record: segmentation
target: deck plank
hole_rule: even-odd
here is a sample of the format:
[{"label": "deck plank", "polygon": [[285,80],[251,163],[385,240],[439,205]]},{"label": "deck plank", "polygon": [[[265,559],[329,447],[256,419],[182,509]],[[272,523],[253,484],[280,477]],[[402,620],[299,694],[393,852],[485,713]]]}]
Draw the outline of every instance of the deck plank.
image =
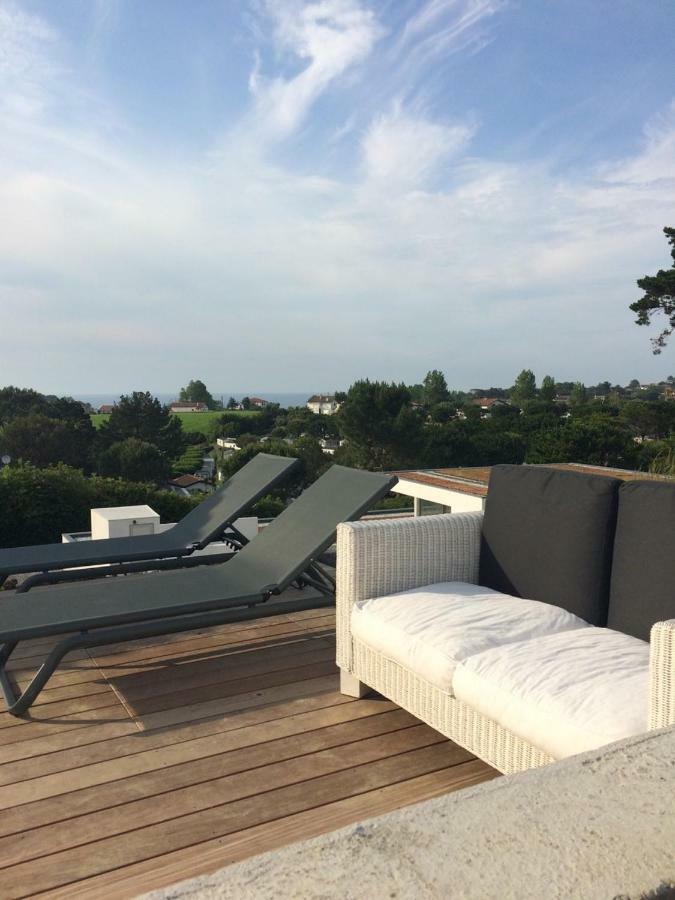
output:
[{"label": "deck plank", "polygon": [[406,805],[430,799],[489,779],[497,775],[477,760],[425,774],[359,794],[246,829],[168,854],[127,866],[37,895],[45,900],[67,900],[94,896],[99,900],[127,900],[149,890],[167,886],[185,879],[208,873],[263,852],[272,851],[295,841],[306,839],[349,825],[363,818],[385,814]]},{"label": "deck plank", "polygon": [[[30,827],[40,822],[55,821],[72,815],[67,798],[36,808],[34,802],[77,791],[78,815],[85,803],[88,810],[104,808],[119,801],[120,792],[115,785],[122,780],[126,790],[132,789],[135,796],[150,796],[170,790],[180,784],[209,779],[208,770],[187,763],[213,759],[210,769],[224,765],[233,771],[239,766],[251,768],[273,761],[309,752],[320,743],[331,739],[332,734],[346,743],[357,739],[367,731],[384,733],[413,725],[417,721],[402,709],[390,708],[382,712],[381,704],[342,704],[267,722],[230,732],[209,735],[78,768],[73,767],[66,773],[36,777],[0,788],[0,810],[30,804]],[[17,809],[3,829],[24,830],[22,810]],[[113,782],[109,789],[84,790]],[[363,726],[348,728],[344,723],[364,722]],[[144,774],[137,785],[127,780]],[[237,750],[239,755],[218,758]],[[179,771],[171,768],[181,766]]]},{"label": "deck plank", "polygon": [[[423,746],[407,752],[390,753],[382,746],[378,752],[370,745],[372,758],[358,766],[330,772],[314,778],[310,783],[304,780],[261,793],[251,784],[251,796],[191,812],[133,831],[99,840],[0,870],[0,895],[7,899],[26,896],[104,872],[209,840],[349,796],[446,767],[453,761],[448,741],[438,741],[429,746]],[[336,754],[335,765],[344,765],[344,752]],[[401,749],[405,742],[399,741],[396,748]],[[366,752],[357,758],[364,760]]]},{"label": "deck plank", "polygon": [[[348,768],[364,756],[393,753],[399,748],[409,749],[440,742],[438,735],[410,722],[400,709],[382,715],[324,727],[310,732],[183,763],[106,783],[95,789],[87,788],[46,800],[38,804],[28,802],[25,816],[23,806],[16,806],[10,811],[16,833],[0,838],[0,869],[21,860],[40,856],[48,845],[51,852],[171,819],[213,805],[215,799],[229,801],[325,773],[327,769]],[[334,749],[348,747],[338,763]],[[28,830],[26,824],[51,822]]]},{"label": "deck plank", "polygon": [[[11,762],[0,764],[0,785],[7,785],[92,765],[179,744],[183,742],[250,727],[263,723],[293,717],[310,711],[348,704],[354,705],[354,699],[338,693],[328,692],[322,694],[297,698],[235,712],[224,717],[218,717],[166,729],[138,731],[135,727],[120,735],[103,733],[96,742],[69,746],[63,749],[48,744],[40,746],[45,752]],[[382,699],[369,699],[357,705],[364,708],[363,715],[395,708],[393,704]],[[355,718],[360,713],[352,712]]]},{"label": "deck plank", "polygon": [[[334,613],[323,609],[110,646],[76,657],[61,668],[31,712],[31,719],[15,720],[0,712],[0,855],[0,897],[127,897],[332,828],[493,777],[495,771],[382,697],[357,700],[339,694],[334,654]],[[21,685],[51,645],[47,638],[28,645],[14,663],[14,676]]]}]

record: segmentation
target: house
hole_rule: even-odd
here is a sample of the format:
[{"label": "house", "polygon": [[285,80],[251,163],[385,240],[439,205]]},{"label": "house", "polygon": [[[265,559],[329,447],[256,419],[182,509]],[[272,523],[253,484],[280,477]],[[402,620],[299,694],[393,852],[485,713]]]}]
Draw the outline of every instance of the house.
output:
[{"label": "house", "polygon": [[340,405],[336,400],[334,395],[328,394],[315,394],[310,397],[306,403],[307,408],[317,415],[331,415],[338,411]]},{"label": "house", "polygon": [[182,401],[176,401],[170,404],[170,411],[173,413],[200,412],[204,412],[208,411],[208,405],[202,402]]},{"label": "house", "polygon": [[195,493],[206,493],[211,491],[211,488],[204,478],[189,474],[185,474],[172,479],[170,479],[167,484],[170,491],[184,495],[189,495]]},{"label": "house", "polygon": [[116,404],[105,404],[100,406],[98,410],[99,414],[104,414],[109,415],[113,410]]},{"label": "house", "polygon": [[486,397],[476,397],[471,402],[472,404],[480,408],[482,417],[485,418],[489,416],[493,408],[497,406],[510,406],[510,402],[502,398]]},{"label": "house", "polygon": [[216,441],[218,448],[231,452],[240,450],[241,448],[238,444],[236,438],[224,437],[219,437]]},{"label": "house", "polygon": [[321,438],[319,442],[323,452],[329,455],[333,455],[337,449],[341,446],[343,442],[338,439],[334,438]]},{"label": "house", "polygon": [[663,400],[668,400],[675,401],[675,386],[667,384],[663,386],[662,396]]},{"label": "house", "polygon": [[471,401],[473,405],[479,406],[482,410],[489,411],[495,406],[506,406],[510,405],[508,401],[502,398],[486,397],[477,397]]},{"label": "house", "polygon": [[261,409],[265,408],[269,405],[269,401],[262,398],[256,397],[249,397],[250,405],[255,408]]}]

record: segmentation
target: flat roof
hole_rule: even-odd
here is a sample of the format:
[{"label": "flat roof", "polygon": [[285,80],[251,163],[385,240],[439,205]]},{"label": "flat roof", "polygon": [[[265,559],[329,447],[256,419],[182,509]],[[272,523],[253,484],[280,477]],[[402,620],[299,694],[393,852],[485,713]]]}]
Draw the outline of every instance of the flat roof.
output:
[{"label": "flat roof", "polygon": [[142,518],[157,517],[158,515],[152,508],[147,505],[133,505],[126,506],[99,508],[91,508],[91,515],[95,514],[107,520],[115,520],[135,518]]},{"label": "flat roof", "polygon": [[[398,476],[399,480],[445,489],[480,497],[487,496],[491,467],[483,466],[480,467],[463,467],[397,471],[391,474]],[[544,466],[546,467],[616,478],[627,481],[638,480],[658,480],[673,481],[667,476],[659,476],[641,471],[576,463],[552,463]]]}]

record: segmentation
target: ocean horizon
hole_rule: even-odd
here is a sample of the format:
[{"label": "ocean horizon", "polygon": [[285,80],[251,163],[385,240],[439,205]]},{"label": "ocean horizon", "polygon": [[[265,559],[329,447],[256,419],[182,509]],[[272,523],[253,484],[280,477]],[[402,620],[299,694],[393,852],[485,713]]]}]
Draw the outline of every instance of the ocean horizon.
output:
[{"label": "ocean horizon", "polygon": [[[238,402],[247,396],[257,396],[274,403],[279,403],[281,407],[286,408],[292,406],[304,406],[308,398],[317,391],[299,392],[261,392],[257,391],[245,392],[229,392],[212,391],[212,396],[218,400],[222,399],[225,405],[232,395]],[[117,402],[123,392],[117,393],[73,394],[73,398],[82,402],[87,403],[96,409],[103,405],[113,404]],[[178,392],[164,393],[151,393],[165,405],[178,400]]]}]

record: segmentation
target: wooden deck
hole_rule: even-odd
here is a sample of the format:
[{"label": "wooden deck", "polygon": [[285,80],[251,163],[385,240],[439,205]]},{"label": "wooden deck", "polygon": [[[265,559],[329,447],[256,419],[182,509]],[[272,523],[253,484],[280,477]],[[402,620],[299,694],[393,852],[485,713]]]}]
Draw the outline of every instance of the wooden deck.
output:
[{"label": "wooden deck", "polygon": [[[340,695],[334,659],[334,616],[318,610],[71,654],[24,721],[0,712],[0,896],[5,900],[26,896],[114,898],[131,897],[283,845],[494,777],[493,770],[386,700],[376,697],[357,701]],[[50,642],[36,641],[18,648],[13,666],[18,683],[26,683]]]}]

